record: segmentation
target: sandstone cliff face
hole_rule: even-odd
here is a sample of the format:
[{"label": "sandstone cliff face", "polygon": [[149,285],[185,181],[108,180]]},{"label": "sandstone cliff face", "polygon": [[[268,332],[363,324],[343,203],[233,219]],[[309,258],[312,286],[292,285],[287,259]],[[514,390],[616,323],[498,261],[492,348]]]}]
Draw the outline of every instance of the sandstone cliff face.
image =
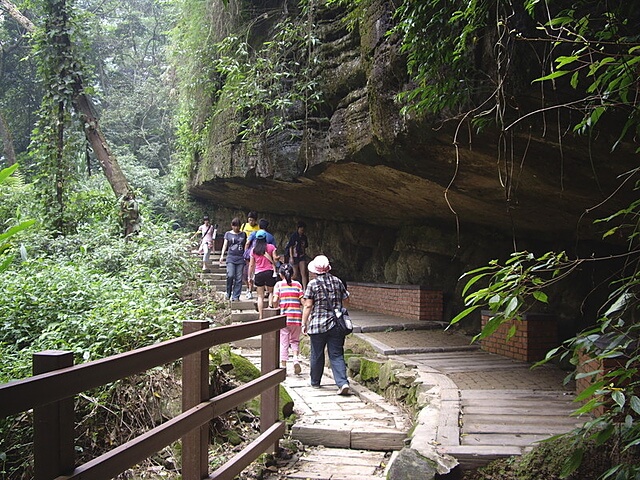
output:
[{"label": "sandstone cliff face", "polygon": [[[494,258],[504,258],[515,249],[532,249],[536,254],[554,248],[582,254],[606,248],[597,242],[606,226],[594,226],[593,220],[619,208],[625,202],[600,204],[618,187],[618,175],[634,166],[634,152],[624,146],[612,156],[609,138],[590,139],[574,137],[567,125],[571,119],[552,114],[524,115],[542,105],[533,87],[521,92],[522,120],[505,137],[495,130],[476,135],[465,122],[432,120],[419,122],[402,115],[395,95],[410,87],[404,58],[399,52],[398,39],[386,34],[392,22],[391,2],[375,0],[370,3],[359,29],[349,30],[343,20],[345,11],[323,8],[315,13],[321,65],[316,73],[321,80],[323,99],[320,109],[314,112],[292,111],[291,116],[305,119],[304,128],[286,130],[271,138],[254,141],[252,148],[237,142],[231,119],[218,116],[211,133],[208,154],[200,158],[189,187],[190,193],[217,212],[218,220],[226,225],[233,214],[255,210],[272,221],[272,230],[281,241],[294,229],[296,219],[307,220],[311,254],[326,253],[332,260],[335,269],[350,280],[442,286],[447,302],[446,320],[460,308],[458,277],[464,272]],[[592,288],[589,281],[570,292],[559,291],[552,300],[552,308],[571,323],[581,315],[576,310],[583,293]]]}]

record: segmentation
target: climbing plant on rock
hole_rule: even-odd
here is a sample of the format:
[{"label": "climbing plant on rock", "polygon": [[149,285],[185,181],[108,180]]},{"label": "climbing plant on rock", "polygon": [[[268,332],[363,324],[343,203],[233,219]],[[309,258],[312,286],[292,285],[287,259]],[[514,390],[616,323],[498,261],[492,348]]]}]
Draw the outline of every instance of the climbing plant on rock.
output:
[{"label": "climbing plant on rock", "polygon": [[[282,11],[266,10],[249,19],[240,7],[244,4],[232,2],[225,8],[211,9],[197,2],[185,2],[183,9],[186,18],[194,18],[184,29],[178,28],[174,31],[175,52],[190,51],[189,59],[177,59],[183,87],[179,123],[179,140],[184,160],[188,164],[207,154],[210,128],[213,124],[224,124],[232,141],[252,149],[261,148],[258,144],[284,131],[303,131],[310,116],[322,98],[316,75],[318,66],[315,50],[318,40],[315,34],[315,1],[302,1],[290,10],[285,6]],[[271,32],[266,39],[265,31]]]}]

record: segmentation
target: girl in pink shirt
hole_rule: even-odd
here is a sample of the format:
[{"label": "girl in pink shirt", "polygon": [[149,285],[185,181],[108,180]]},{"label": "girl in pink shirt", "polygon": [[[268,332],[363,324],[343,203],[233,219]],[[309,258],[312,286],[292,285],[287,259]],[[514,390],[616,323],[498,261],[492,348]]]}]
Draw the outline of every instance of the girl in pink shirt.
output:
[{"label": "girl in pink shirt", "polygon": [[272,307],[271,294],[274,286],[277,280],[277,276],[275,264],[277,256],[275,246],[266,242],[266,230],[257,230],[255,237],[254,246],[251,255],[249,269],[249,278],[254,278],[254,283],[256,287],[258,297],[257,302],[259,317],[262,320],[263,314],[264,294],[266,289],[268,296],[268,304],[270,308]]}]

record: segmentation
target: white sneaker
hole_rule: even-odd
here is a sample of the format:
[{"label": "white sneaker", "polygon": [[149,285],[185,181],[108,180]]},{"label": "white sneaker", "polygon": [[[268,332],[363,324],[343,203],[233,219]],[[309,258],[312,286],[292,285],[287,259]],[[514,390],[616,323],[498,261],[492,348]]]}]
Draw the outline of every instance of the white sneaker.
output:
[{"label": "white sneaker", "polygon": [[349,395],[349,386],[348,384],[344,384],[343,386],[339,388],[338,393],[338,395],[342,395],[344,396]]},{"label": "white sneaker", "polygon": [[246,299],[250,300],[251,298],[252,300],[252,295],[251,291],[247,291],[246,294]]}]

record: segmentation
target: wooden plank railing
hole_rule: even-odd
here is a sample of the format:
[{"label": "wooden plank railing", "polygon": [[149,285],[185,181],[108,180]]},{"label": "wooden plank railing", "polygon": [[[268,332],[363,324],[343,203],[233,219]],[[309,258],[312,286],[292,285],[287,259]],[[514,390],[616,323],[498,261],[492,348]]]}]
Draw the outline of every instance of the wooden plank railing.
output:
[{"label": "wooden plank railing", "polygon": [[[262,320],[224,327],[210,328],[208,322],[184,322],[182,337],[103,359],[74,366],[72,352],[48,351],[35,354],[33,362],[34,377],[0,385],[0,418],[33,409],[34,427],[34,480],[90,479],[95,480],[112,478],[172,443],[182,438],[182,480],[200,480],[204,478],[232,479],[263,452],[276,449],[280,438],[284,435],[285,425],[278,421],[278,389],[286,374],[283,369],[278,368],[278,330],[286,326],[286,317],[281,315]],[[182,398],[183,413],[128,442],[80,466],[74,465],[74,425],[73,396],[81,392],[179,359],[183,360]],[[212,419],[253,398],[261,394],[261,434],[242,451],[209,476],[208,470],[208,424]],[[220,395],[209,399],[208,352],[210,347],[262,334],[261,377]]]}]

